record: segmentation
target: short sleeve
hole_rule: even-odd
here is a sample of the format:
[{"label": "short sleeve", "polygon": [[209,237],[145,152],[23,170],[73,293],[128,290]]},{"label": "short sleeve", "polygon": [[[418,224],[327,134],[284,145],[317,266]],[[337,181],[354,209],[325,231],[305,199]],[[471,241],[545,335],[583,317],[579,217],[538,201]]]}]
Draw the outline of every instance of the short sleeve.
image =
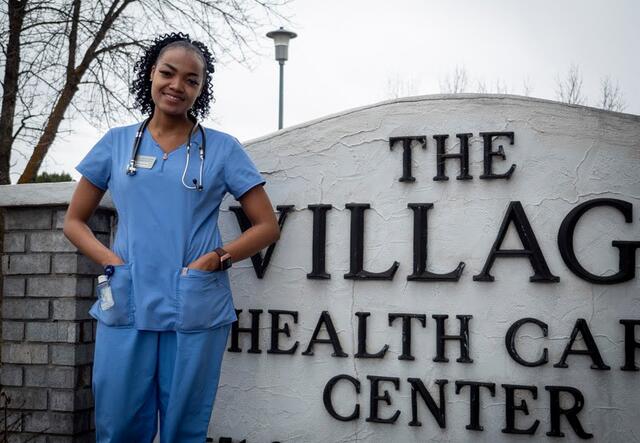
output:
[{"label": "short sleeve", "polygon": [[246,152],[243,147],[237,139],[232,138],[231,148],[224,165],[224,178],[227,191],[231,193],[237,200],[246,192],[256,186],[263,185],[265,181]]},{"label": "short sleeve", "polygon": [[111,129],[99,140],[75,168],[79,173],[100,189],[107,190],[109,181],[111,176],[112,160],[112,143],[113,137]]}]

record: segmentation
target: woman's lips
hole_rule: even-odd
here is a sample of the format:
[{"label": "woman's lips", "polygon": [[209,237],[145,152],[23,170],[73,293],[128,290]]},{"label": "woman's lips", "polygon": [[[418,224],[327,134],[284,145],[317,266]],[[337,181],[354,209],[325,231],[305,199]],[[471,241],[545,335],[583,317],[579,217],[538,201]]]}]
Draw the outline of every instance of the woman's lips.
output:
[{"label": "woman's lips", "polygon": [[168,100],[172,102],[176,103],[180,102],[184,100],[182,97],[167,93],[163,93],[163,96]]}]

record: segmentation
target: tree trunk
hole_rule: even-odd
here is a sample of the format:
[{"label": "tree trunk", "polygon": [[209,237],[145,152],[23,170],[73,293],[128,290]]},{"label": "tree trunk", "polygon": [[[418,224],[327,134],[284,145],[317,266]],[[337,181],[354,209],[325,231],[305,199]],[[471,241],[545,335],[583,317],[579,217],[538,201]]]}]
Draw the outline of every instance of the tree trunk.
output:
[{"label": "tree trunk", "polygon": [[9,0],[8,5],[9,27],[9,37],[6,52],[6,61],[3,82],[3,89],[2,108],[0,112],[0,184],[10,184],[10,166],[11,150],[13,143],[13,125],[15,114],[17,95],[17,91],[20,63],[20,36],[26,9],[27,0]]},{"label": "tree trunk", "polygon": [[55,105],[48,119],[44,130],[38,141],[30,158],[24,170],[17,183],[33,183],[49,148],[55,139],[61,122],[67,109],[71,102],[78,88],[79,78],[73,78],[71,82],[66,83],[61,95]]}]

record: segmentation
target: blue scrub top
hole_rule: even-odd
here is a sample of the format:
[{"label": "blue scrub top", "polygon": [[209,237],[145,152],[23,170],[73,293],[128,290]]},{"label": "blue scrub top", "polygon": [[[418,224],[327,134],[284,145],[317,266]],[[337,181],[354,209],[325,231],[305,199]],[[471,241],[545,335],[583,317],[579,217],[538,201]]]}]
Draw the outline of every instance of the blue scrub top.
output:
[{"label": "blue scrub top", "polygon": [[[206,148],[202,183],[204,191],[188,189],[181,182],[187,156],[187,143],[166,155],[146,129],[143,135],[137,156],[154,157],[155,161],[151,168],[137,167],[137,173],[131,177],[126,173],[136,132],[140,124],[110,129],[76,167],[77,171],[97,187],[110,192],[118,214],[118,221],[113,250],[126,264],[116,266],[110,281],[115,306],[104,311],[98,299],[89,312],[95,318],[114,327],[134,327],[139,330],[165,331],[169,330],[196,331],[217,327],[235,321],[236,317],[227,273],[223,271],[209,272],[185,268],[189,263],[223,245],[217,225],[220,203],[228,191],[238,200],[249,189],[266,183],[236,138],[222,132],[206,128]],[[199,179],[201,134],[198,130],[193,136],[185,180],[186,185],[193,186],[193,179]]]}]

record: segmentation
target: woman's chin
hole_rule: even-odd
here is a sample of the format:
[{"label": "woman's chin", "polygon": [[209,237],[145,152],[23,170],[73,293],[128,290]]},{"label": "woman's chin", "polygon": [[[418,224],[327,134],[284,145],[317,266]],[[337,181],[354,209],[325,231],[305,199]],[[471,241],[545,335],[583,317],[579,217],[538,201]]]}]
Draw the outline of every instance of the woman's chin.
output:
[{"label": "woman's chin", "polygon": [[181,106],[156,106],[156,110],[165,115],[169,117],[175,118],[180,117],[186,117],[188,109]]}]

